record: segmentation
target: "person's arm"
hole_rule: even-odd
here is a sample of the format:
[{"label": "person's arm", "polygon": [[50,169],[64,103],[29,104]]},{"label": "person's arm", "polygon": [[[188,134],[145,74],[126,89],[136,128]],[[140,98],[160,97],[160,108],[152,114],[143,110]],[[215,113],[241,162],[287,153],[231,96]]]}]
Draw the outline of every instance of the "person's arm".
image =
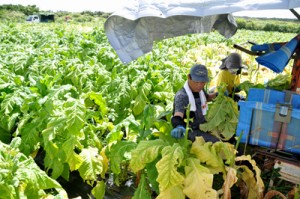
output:
[{"label": "person's arm", "polygon": [[173,126],[173,130],[171,132],[171,136],[174,138],[179,139],[184,137],[186,130],[186,125],[184,121],[183,116],[184,114],[180,112],[175,112],[171,120],[172,126]]},{"label": "person's arm", "polygon": [[184,116],[185,115],[181,112],[175,112],[172,118],[171,117],[171,121],[173,128],[176,128],[178,126],[183,126],[185,127],[186,125],[183,118]]},{"label": "person's arm", "polygon": [[205,90],[203,90],[207,101],[209,102],[213,100],[217,95],[217,92],[211,93],[208,94]]},{"label": "person's arm", "polygon": [[175,95],[174,100],[174,106],[173,115],[171,119],[171,122],[174,128],[175,128],[179,125],[186,126],[186,124],[184,121],[184,116],[186,109],[187,106],[189,102],[188,99],[187,95],[185,95],[185,93],[181,90]]},{"label": "person's arm", "polygon": [[171,119],[171,124],[172,122],[173,129],[171,132],[171,136],[174,138],[179,139],[184,137],[186,129],[186,124],[184,121],[184,114],[186,109],[185,108],[188,102],[187,96],[181,93],[177,93],[175,96],[174,103],[174,113]]},{"label": "person's arm", "polygon": [[208,102],[212,101],[213,99],[217,97],[217,92],[212,93],[208,94],[207,99]]}]

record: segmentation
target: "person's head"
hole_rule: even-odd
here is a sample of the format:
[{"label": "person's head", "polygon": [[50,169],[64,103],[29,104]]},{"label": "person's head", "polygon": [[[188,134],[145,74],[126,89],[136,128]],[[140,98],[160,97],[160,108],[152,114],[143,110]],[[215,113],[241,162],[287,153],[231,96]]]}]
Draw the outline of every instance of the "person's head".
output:
[{"label": "person's head", "polygon": [[240,74],[242,68],[246,68],[242,65],[242,60],[241,56],[237,53],[231,53],[229,56],[224,59],[222,59],[222,63],[220,67],[221,70],[228,70],[230,73],[235,74]]},{"label": "person's head", "polygon": [[190,87],[193,93],[194,92],[200,92],[204,87],[207,82],[209,82],[208,72],[206,67],[203,65],[197,64],[193,66],[192,66],[188,75],[188,82]]}]

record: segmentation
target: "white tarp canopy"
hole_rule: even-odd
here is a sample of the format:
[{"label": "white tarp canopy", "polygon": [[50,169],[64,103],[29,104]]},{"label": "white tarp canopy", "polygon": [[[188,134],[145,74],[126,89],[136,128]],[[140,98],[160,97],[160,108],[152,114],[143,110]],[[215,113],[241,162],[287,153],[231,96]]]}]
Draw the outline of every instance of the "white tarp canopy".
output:
[{"label": "white tarp canopy", "polygon": [[231,13],[241,11],[279,9],[291,9],[300,7],[300,0],[130,0],[125,7],[111,15],[106,21],[104,25],[106,34],[111,45],[115,50],[122,62],[127,63],[132,61],[152,50],[153,42],[164,39],[188,34],[201,33],[206,33],[212,30],[217,30],[222,35],[227,38],[231,37],[236,33],[237,27],[235,20]]}]

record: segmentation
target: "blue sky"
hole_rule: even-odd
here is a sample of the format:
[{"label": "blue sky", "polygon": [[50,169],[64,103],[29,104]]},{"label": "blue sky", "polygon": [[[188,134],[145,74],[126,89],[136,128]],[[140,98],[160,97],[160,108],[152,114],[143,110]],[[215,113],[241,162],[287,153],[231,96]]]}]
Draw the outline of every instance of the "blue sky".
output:
[{"label": "blue sky", "polygon": [[[7,4],[20,4],[25,6],[28,5],[36,5],[41,10],[64,11],[76,12],[87,11],[87,10],[94,11],[113,12],[116,10],[121,8],[126,2],[126,0],[0,0],[0,5]],[[292,18],[297,19],[289,10],[262,10],[260,11],[246,11],[234,13],[235,16],[264,17],[267,18]],[[295,10],[300,14],[300,8]]]}]

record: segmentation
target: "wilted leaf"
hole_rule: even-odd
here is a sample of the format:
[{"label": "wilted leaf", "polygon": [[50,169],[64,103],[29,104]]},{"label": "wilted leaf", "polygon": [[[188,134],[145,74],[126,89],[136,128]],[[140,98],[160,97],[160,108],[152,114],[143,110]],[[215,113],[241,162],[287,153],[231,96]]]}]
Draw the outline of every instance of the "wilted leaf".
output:
[{"label": "wilted leaf", "polygon": [[226,173],[226,178],[225,180],[222,189],[223,187],[223,199],[231,199],[231,190],[230,190],[232,186],[236,183],[238,178],[237,179],[236,173],[237,175],[237,171],[233,168],[229,167],[226,167],[227,175]]},{"label": "wilted leaf", "polygon": [[245,182],[249,190],[248,199],[259,199],[263,198],[264,186],[264,184],[261,178],[261,171],[257,166],[255,161],[251,159],[251,156],[249,155],[245,156],[245,155],[237,157],[236,157],[235,161],[247,161],[251,164],[252,168],[253,169],[251,169],[245,165],[239,165],[241,166],[236,165],[236,167],[237,169],[242,168],[243,172],[239,175],[241,175],[241,179]]}]

